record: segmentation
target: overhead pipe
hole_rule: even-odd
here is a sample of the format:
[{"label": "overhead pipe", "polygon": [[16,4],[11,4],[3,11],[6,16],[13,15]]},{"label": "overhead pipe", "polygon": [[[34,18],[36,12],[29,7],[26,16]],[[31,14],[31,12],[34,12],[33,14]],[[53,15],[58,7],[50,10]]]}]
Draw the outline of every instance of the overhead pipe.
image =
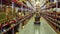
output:
[{"label": "overhead pipe", "polygon": [[27,0],[31,5],[33,8],[35,7],[31,4],[30,0]]},{"label": "overhead pipe", "polygon": [[45,6],[48,2],[47,0],[43,5],[42,7],[41,5],[41,8]]}]

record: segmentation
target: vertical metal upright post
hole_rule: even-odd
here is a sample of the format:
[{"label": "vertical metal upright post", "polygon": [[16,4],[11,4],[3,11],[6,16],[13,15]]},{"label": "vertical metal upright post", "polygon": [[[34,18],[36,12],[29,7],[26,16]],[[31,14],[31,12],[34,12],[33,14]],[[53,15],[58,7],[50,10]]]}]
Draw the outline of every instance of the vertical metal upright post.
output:
[{"label": "vertical metal upright post", "polygon": [[27,11],[28,13],[28,9],[27,7]]},{"label": "vertical metal upright post", "polygon": [[[12,14],[14,17],[14,12],[13,14],[14,10],[14,2],[12,0]],[[12,33],[13,34],[14,34],[14,28],[13,26]],[[13,25],[13,24],[12,23],[12,25]]]},{"label": "vertical metal upright post", "polygon": [[[1,1],[1,9],[2,7],[2,0]],[[2,34],[2,26],[1,28],[1,34]]]},{"label": "vertical metal upright post", "polygon": [[2,32],[2,24],[0,27],[1,27],[0,34],[4,34]]},{"label": "vertical metal upright post", "polygon": [[2,7],[2,0],[1,1],[1,9]]},{"label": "vertical metal upright post", "polygon": [[14,26],[12,29],[12,34],[16,34],[14,32]]},{"label": "vertical metal upright post", "polygon": [[56,0],[56,10],[57,12],[58,5],[58,1]]},{"label": "vertical metal upright post", "polygon": [[12,2],[12,14],[13,16],[14,8],[14,2]]},{"label": "vertical metal upright post", "polygon": [[23,6],[21,4],[21,16],[23,11]]},{"label": "vertical metal upright post", "polygon": [[26,8],[26,9],[25,16],[28,10],[28,8]]}]

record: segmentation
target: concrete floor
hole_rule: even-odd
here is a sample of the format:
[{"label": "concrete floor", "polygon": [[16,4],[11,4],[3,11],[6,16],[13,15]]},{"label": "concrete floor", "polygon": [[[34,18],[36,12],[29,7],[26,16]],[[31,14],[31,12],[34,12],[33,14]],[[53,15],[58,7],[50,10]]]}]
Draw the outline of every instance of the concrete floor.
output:
[{"label": "concrete floor", "polygon": [[51,27],[43,17],[41,17],[40,21],[41,19],[41,24],[39,25],[34,25],[34,22],[35,20],[33,16],[25,26],[24,29],[21,30],[20,28],[19,31],[20,31],[19,34],[57,34]]},{"label": "concrete floor", "polygon": [[57,34],[53,29],[42,16],[40,20],[41,20],[40,30],[40,34]]},{"label": "concrete floor", "polygon": [[40,25],[34,25],[34,34],[40,34]]}]

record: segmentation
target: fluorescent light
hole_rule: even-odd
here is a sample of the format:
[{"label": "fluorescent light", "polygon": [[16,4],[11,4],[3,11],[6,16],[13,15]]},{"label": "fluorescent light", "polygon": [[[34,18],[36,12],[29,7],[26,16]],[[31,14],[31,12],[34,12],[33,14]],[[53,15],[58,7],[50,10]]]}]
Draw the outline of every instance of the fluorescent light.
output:
[{"label": "fluorescent light", "polygon": [[35,2],[38,4],[40,2]]}]

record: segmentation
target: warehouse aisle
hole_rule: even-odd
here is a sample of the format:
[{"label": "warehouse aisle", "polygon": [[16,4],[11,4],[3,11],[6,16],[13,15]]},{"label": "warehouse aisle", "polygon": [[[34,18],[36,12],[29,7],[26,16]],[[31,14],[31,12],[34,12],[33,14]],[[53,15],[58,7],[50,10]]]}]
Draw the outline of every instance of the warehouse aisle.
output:
[{"label": "warehouse aisle", "polygon": [[[60,0],[0,0],[0,34],[59,34],[60,33]],[[46,18],[48,18],[47,20],[43,18],[44,17],[46,16]],[[46,22],[49,21],[50,23]],[[39,23],[39,21],[41,22]],[[41,16],[41,19],[40,16]],[[34,14],[35,14],[35,15]],[[42,15],[42,16],[41,16]],[[40,19],[40,20],[39,20]]]},{"label": "warehouse aisle", "polygon": [[42,16],[40,20],[41,20],[40,30],[40,34],[57,34],[51,27],[46,20],[45,20]]},{"label": "warehouse aisle", "polygon": [[43,17],[41,17],[40,21],[41,19],[41,24],[39,25],[34,25],[34,22],[35,20],[33,16],[25,26],[24,29],[21,30],[20,28],[19,32],[20,30],[19,34],[57,34],[51,27]]},{"label": "warehouse aisle", "polygon": [[40,25],[34,25],[34,34],[40,34]]},{"label": "warehouse aisle", "polygon": [[34,17],[32,17],[25,26],[24,29],[21,30],[21,29],[18,30],[20,31],[19,34],[34,34],[34,20],[35,22]]}]

